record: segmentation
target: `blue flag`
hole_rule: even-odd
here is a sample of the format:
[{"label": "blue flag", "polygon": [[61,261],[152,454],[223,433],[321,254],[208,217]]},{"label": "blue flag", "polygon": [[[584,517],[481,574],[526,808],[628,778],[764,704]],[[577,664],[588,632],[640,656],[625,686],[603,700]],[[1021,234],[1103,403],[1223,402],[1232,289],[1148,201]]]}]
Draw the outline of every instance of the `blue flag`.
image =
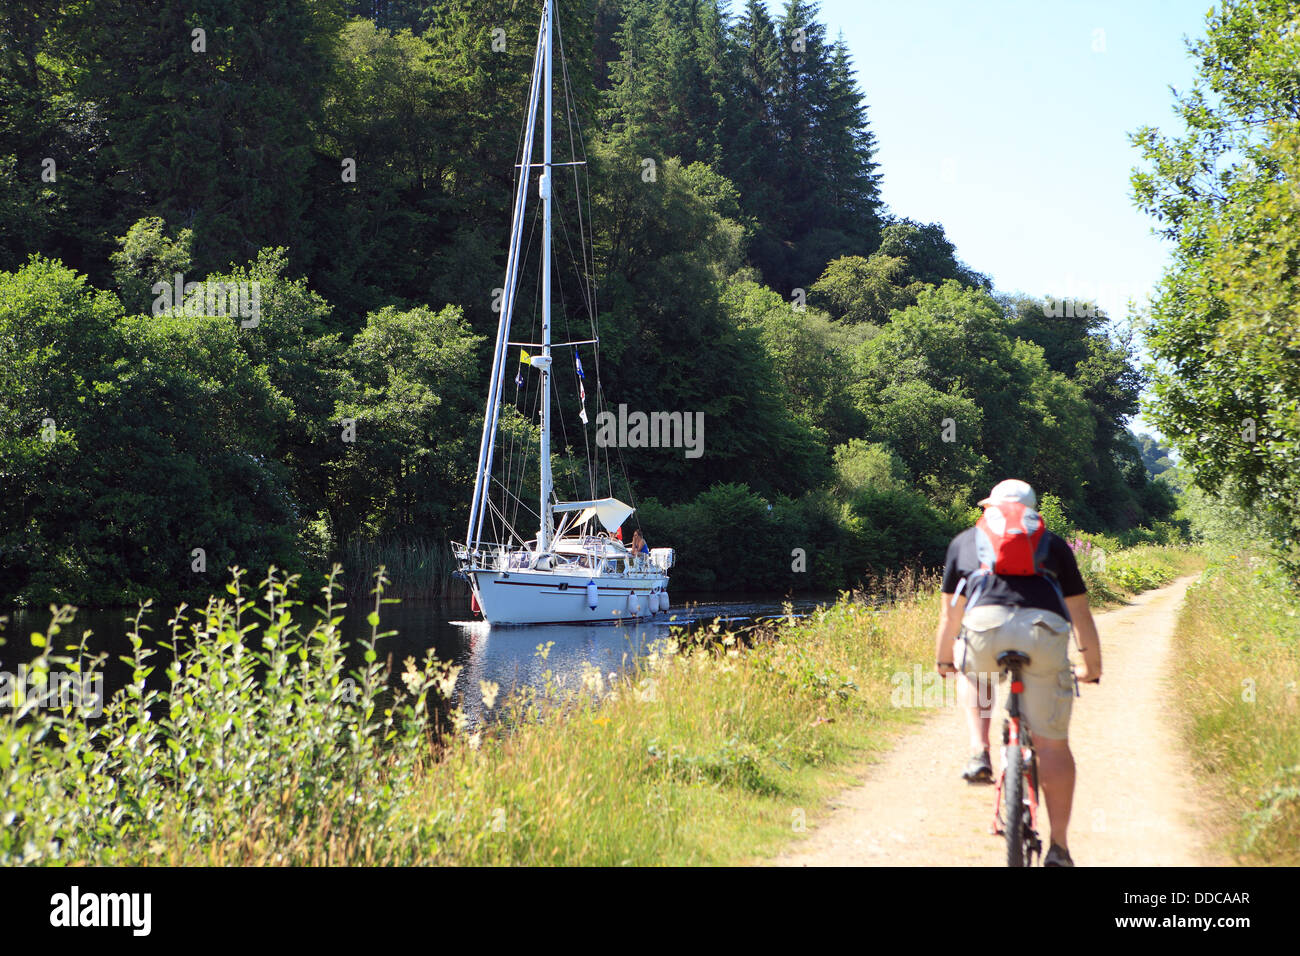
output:
[{"label": "blue flag", "polygon": [[588,419],[585,407],[585,401],[586,397],[584,383],[585,376],[583,370],[581,361],[576,348],[574,353],[576,370],[579,380],[579,395],[582,405],[579,417],[584,424],[588,424]]},{"label": "blue flag", "polygon": [[524,379],[522,370],[523,366],[521,365],[519,368],[515,381],[516,387],[521,389],[524,383]]}]

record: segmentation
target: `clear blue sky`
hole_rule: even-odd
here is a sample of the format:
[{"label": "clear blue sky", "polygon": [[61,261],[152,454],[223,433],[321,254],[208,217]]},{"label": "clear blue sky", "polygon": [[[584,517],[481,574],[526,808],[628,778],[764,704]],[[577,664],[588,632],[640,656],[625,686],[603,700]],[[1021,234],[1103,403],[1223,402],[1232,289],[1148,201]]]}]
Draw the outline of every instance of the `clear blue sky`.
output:
[{"label": "clear blue sky", "polygon": [[[1130,297],[1141,302],[1163,272],[1169,251],[1166,243],[1151,234],[1152,221],[1133,206],[1129,176],[1139,157],[1127,136],[1144,123],[1175,130],[1170,85],[1186,90],[1195,74],[1183,38],[1204,36],[1207,0],[822,0],[820,17],[831,39],[844,32],[869,109],[869,120],[879,142],[883,197],[894,214],[943,224],[963,261],[992,278],[997,290],[1094,298],[1115,318],[1127,316]],[[768,0],[774,13],[784,4]]]},{"label": "clear blue sky", "polygon": [[1207,0],[977,0],[824,0],[820,15],[833,38],[841,29],[851,51],[878,140],[884,199],[895,213],[923,221],[940,221],[968,265],[991,276],[999,290],[1064,295],[1092,293],[1112,315],[1124,316],[1128,297],[1143,297],[1160,275],[1169,250],[1150,233],[1152,222],[1132,205],[1129,175],[1138,158],[1126,135],[1145,123],[1173,129],[1171,84],[1183,90],[1195,74],[1182,37],[1203,35]]}]

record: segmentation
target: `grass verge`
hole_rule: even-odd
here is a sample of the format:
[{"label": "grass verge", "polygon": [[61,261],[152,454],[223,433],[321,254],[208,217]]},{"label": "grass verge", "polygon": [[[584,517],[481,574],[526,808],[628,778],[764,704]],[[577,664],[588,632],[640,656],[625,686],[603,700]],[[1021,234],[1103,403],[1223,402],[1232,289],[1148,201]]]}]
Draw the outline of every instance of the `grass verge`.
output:
[{"label": "grass verge", "polygon": [[1094,607],[1106,607],[1122,602],[1126,596],[1161,587],[1183,576],[1199,572],[1206,567],[1206,558],[1202,552],[1184,546],[1152,545],[1146,544],[1124,549],[1105,547],[1092,536],[1073,539],[1072,546],[1089,594],[1089,603]]},{"label": "grass verge", "polygon": [[1188,716],[1185,732],[1200,777],[1216,789],[1224,847],[1241,862],[1255,864],[1300,865],[1300,666],[1300,620],[1296,608],[1296,594],[1271,559],[1245,554],[1220,555],[1190,590],[1176,630],[1181,708]]},{"label": "grass verge", "polygon": [[[823,796],[845,782],[834,769],[858,763],[914,712],[890,704],[890,676],[925,659],[933,622],[931,581],[902,583],[897,603],[882,611],[847,598],[804,624],[662,642],[632,673],[612,681],[593,669],[577,687],[546,686],[501,702],[491,685],[469,689],[505,712],[494,729],[470,732],[458,710],[440,727],[425,700],[449,693],[458,675],[445,664],[406,662],[404,698],[386,699],[376,603],[365,671],[345,676],[338,635],[339,607],[326,603],[320,623],[304,631],[289,612],[296,588],[276,579],[259,586],[260,603],[239,582],[165,639],[178,648],[163,689],[146,689],[151,653],[139,629],[133,637],[134,681],[108,703],[98,723],[32,693],[0,718],[0,863],[173,864],[722,864],[749,857],[816,816]],[[45,676],[94,670],[75,645],[65,654],[53,653],[70,618],[59,614],[51,634],[35,636],[42,654],[30,669]],[[265,619],[260,648],[240,639],[259,610]]]}]

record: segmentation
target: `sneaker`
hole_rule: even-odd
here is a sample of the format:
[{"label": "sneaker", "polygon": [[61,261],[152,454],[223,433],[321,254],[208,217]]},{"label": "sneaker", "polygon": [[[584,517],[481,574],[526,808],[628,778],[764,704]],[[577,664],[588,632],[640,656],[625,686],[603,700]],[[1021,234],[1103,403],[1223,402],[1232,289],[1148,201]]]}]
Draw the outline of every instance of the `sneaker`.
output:
[{"label": "sneaker", "polygon": [[962,778],[971,783],[984,782],[991,782],[993,776],[989,750],[985,749],[975,753],[970,759],[962,773]]},{"label": "sneaker", "polygon": [[1074,864],[1067,849],[1053,843],[1043,861],[1043,867],[1073,867]]}]

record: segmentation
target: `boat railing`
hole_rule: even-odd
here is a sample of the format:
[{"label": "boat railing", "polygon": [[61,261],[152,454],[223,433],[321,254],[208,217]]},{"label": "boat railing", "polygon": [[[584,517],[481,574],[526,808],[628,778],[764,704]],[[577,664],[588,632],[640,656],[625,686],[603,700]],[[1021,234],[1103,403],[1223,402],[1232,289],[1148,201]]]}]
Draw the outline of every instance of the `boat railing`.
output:
[{"label": "boat railing", "polygon": [[[675,550],[670,548],[656,548],[647,553],[632,553],[615,539],[604,536],[587,535],[581,541],[586,554],[552,553],[545,556],[545,570],[573,571],[598,575],[613,573],[664,573],[675,563]],[[527,546],[514,548],[498,544],[472,549],[460,544],[453,544],[453,553],[462,564],[471,568],[506,572],[540,568],[538,555]]]},{"label": "boat railing", "polygon": [[511,551],[503,545],[495,545],[471,549],[461,544],[453,544],[453,553],[457,560],[464,565],[473,568],[497,570],[509,570],[511,566]]}]

